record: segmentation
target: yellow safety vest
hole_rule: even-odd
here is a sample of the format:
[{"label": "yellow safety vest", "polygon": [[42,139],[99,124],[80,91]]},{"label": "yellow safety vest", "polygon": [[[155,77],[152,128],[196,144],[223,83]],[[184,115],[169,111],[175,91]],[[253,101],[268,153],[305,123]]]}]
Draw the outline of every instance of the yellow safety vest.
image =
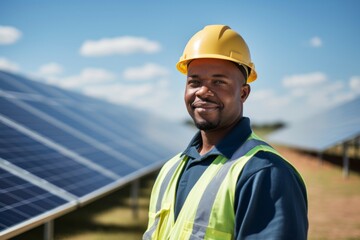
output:
[{"label": "yellow safety vest", "polygon": [[170,240],[220,239],[224,240],[233,239],[235,221],[234,204],[236,184],[239,176],[245,164],[259,151],[267,151],[279,155],[274,149],[254,134],[252,134],[243,145],[238,148],[230,159],[223,156],[218,156],[209,166],[204,172],[189,193],[175,222],[174,219],[174,211],[176,188],[180,175],[187,161],[187,157],[180,157],[181,153],[171,159],[164,165],[159,174],[153,187],[150,201],[148,229],[143,235],[143,239]]}]

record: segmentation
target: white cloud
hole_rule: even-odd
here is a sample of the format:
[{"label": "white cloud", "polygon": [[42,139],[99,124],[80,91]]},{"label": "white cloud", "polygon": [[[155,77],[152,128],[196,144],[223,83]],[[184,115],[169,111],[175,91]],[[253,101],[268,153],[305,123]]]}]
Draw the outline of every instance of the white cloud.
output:
[{"label": "white cloud", "polygon": [[249,100],[252,101],[266,100],[274,96],[274,91],[271,89],[262,89],[260,90],[256,90],[250,93]]},{"label": "white cloud", "polygon": [[251,93],[248,99],[250,103],[258,106],[267,108],[268,107],[279,107],[287,105],[291,100],[291,96],[287,95],[280,95],[276,93],[273,89],[264,89],[260,90],[256,90]]},{"label": "white cloud", "polygon": [[50,62],[50,63],[45,64],[41,66],[40,67],[38,73],[40,76],[44,77],[49,76],[53,76],[61,74],[63,71],[63,67],[59,64],[54,62]]},{"label": "white cloud", "polygon": [[321,47],[323,43],[322,42],[321,38],[317,36],[316,36],[312,38],[311,38],[309,42],[310,46],[316,48]]},{"label": "white cloud", "polygon": [[166,76],[170,73],[169,72],[166,68],[156,64],[150,63],[148,63],[143,66],[139,67],[135,67],[126,69],[123,74],[124,78],[130,80],[143,80],[152,79],[158,77],[162,77]]},{"label": "white cloud", "polygon": [[350,94],[346,92],[345,87],[343,82],[337,81],[335,82],[322,85],[322,86],[307,92],[307,94],[306,98],[304,98],[309,106],[309,107],[322,109],[320,108],[327,108],[334,105],[338,103],[342,100],[346,100],[345,95],[349,95]]},{"label": "white cloud", "polygon": [[289,106],[287,106],[291,103],[291,99],[288,95],[284,94],[281,95],[272,89],[261,89],[252,91],[244,106],[244,115],[250,117],[253,121],[253,123],[261,123],[272,122],[276,121],[280,119],[289,119],[285,116],[290,113],[288,112]]},{"label": "white cloud", "polygon": [[349,101],[355,98],[356,96],[356,95],[350,92],[351,93],[347,92],[341,92],[333,96],[332,100],[329,105],[330,106],[332,106],[344,103],[345,102]]},{"label": "white cloud", "polygon": [[293,75],[284,77],[282,82],[285,87],[293,88],[304,87],[312,87],[319,84],[324,83],[327,79],[326,75],[324,73],[320,72],[312,72],[314,73],[303,74]]},{"label": "white cloud", "polygon": [[118,54],[121,55],[141,52],[142,53],[154,53],[159,51],[161,47],[159,43],[154,41],[149,40],[145,38],[128,36],[122,36],[124,37],[108,38],[104,38],[96,41],[94,40],[88,40],[83,43],[80,50],[80,54],[84,56],[105,56]]},{"label": "white cloud", "polygon": [[352,91],[354,91],[356,93],[360,93],[360,76],[354,76],[350,78],[349,85]]},{"label": "white cloud", "polygon": [[13,27],[9,26],[0,26],[0,45],[7,45],[15,43],[21,37],[22,33],[17,29]]},{"label": "white cloud", "polygon": [[307,91],[306,89],[302,88],[295,88],[291,89],[291,93],[290,91],[291,96],[296,97],[301,97],[306,95]]},{"label": "white cloud", "polygon": [[0,69],[8,71],[15,72],[19,71],[20,67],[19,69],[18,63],[17,65],[16,63],[11,61],[6,58],[0,57]]},{"label": "white cloud", "polygon": [[[85,86],[82,90],[83,93],[90,96],[100,98],[116,104],[124,104],[133,107],[144,109],[148,111],[151,111],[164,117],[172,119],[183,118],[185,114],[185,108],[183,105],[182,99],[175,98],[170,95],[169,86],[169,81],[166,79],[162,79],[154,82],[140,83],[112,83],[101,85],[95,85]],[[175,112],[174,109],[178,109]]]},{"label": "white cloud", "polygon": [[48,78],[46,79],[49,84],[57,85],[58,86],[69,89],[79,88],[83,88],[85,86],[89,85],[93,85],[102,83],[106,83],[110,81],[115,79],[115,75],[112,73],[104,69],[94,68],[87,68],[82,70],[82,72],[78,75],[71,76],[63,78],[53,77]]},{"label": "white cloud", "polygon": [[100,98],[105,99],[114,103],[128,104],[129,103],[136,103],[136,99],[151,92],[152,88],[151,84],[134,85],[130,85],[115,83],[116,84],[98,85],[86,86],[83,88],[83,92],[88,95]]},{"label": "white cloud", "polygon": [[[183,111],[176,107],[179,103],[182,104],[182,97],[179,99],[171,95],[169,89],[169,80],[164,78],[145,83],[143,82],[129,82],[122,83],[116,80],[116,75],[104,69],[90,68],[86,68],[76,75],[64,77],[55,76],[47,76],[40,78],[38,73],[31,76],[34,80],[38,80],[67,89],[71,89],[81,93],[117,104],[126,105],[151,111],[166,118],[175,119],[183,118],[185,107],[181,106]],[[58,73],[55,71],[50,71],[51,69],[56,70],[56,67],[49,67],[48,73]],[[41,67],[46,70],[48,66],[52,66],[52,64],[46,64]],[[178,111],[173,111],[174,107]]]},{"label": "white cloud", "polygon": [[272,122],[280,120],[291,122],[303,119],[320,112],[351,100],[360,94],[360,76],[352,76],[349,81],[335,80],[328,79],[323,73],[312,73],[310,74],[301,74],[285,77],[283,83],[284,88],[255,90],[250,94],[249,98],[245,104],[245,114],[253,118],[255,122]]}]

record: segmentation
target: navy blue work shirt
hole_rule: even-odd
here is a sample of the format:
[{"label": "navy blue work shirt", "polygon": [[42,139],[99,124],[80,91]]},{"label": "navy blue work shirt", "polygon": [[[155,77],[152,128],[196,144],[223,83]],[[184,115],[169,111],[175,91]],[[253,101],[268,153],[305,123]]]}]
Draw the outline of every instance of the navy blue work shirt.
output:
[{"label": "navy blue work shirt", "polygon": [[[282,239],[300,240],[307,239],[308,224],[307,211],[307,195],[304,183],[295,169],[287,162],[279,156],[269,152],[260,151],[247,162],[242,171],[237,181],[234,208],[236,218],[235,223],[235,239],[269,239],[284,240]],[[252,133],[249,118],[243,117],[233,129],[226,135],[224,139],[207,153],[203,155],[199,154],[198,150],[202,143],[200,132],[195,135],[186,149],[182,154],[188,156],[188,160],[178,182],[175,203],[175,219],[176,219],[183,205],[188,194],[197,181],[205,170],[218,155],[222,155],[228,158],[232,156],[236,149],[240,147]]]}]

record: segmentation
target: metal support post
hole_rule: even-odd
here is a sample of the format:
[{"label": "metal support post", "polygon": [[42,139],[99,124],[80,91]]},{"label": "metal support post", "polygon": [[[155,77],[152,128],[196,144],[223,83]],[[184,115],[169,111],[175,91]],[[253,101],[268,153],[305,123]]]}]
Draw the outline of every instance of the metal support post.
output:
[{"label": "metal support post", "polygon": [[321,165],[323,164],[323,153],[324,152],[320,151],[316,154],[318,155],[318,164]]},{"label": "metal support post", "polygon": [[44,225],[44,240],[52,240],[54,239],[53,234],[54,236],[54,225],[53,220],[51,220],[47,222]]},{"label": "metal support post", "polygon": [[354,155],[356,159],[358,157],[360,161],[360,136],[358,136],[355,140],[355,151]]},{"label": "metal support post", "polygon": [[132,203],[133,217],[136,219],[138,219],[139,215],[139,189],[140,181],[139,179],[132,181],[131,195]]},{"label": "metal support post", "polygon": [[346,179],[349,175],[349,160],[348,151],[349,147],[347,142],[344,142],[343,145],[343,175]]}]

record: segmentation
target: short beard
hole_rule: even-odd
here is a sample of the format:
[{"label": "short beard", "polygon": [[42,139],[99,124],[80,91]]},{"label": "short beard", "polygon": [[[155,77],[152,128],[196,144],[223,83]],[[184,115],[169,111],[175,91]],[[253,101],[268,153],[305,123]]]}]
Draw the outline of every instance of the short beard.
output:
[{"label": "short beard", "polygon": [[219,124],[218,123],[208,122],[201,122],[201,123],[194,121],[195,122],[195,126],[200,130],[206,131],[211,130],[217,128]]}]

